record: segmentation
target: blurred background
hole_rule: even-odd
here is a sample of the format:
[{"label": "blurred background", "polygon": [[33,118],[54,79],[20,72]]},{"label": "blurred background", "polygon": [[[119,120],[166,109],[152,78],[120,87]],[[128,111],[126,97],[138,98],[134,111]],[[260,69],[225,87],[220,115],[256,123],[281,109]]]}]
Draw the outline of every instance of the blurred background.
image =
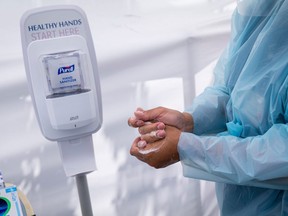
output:
[{"label": "blurred background", "polygon": [[137,130],[127,126],[127,120],[138,106],[146,109],[158,106],[164,106],[182,111],[191,104],[193,98],[212,82],[213,66],[228,41],[230,29],[230,17],[236,5],[233,0],[84,0],[9,0],[2,0],[0,10],[0,72],[1,76],[0,83],[0,167],[5,181],[15,184],[27,195],[37,216],[76,216],[81,215],[75,179],[66,177],[62,165],[57,144],[47,140],[42,136],[36,120],[27,85],[22,53],[20,30],[20,20],[23,13],[30,9],[47,5],[70,4],[81,6],[88,18],[94,42],[101,82],[103,109],[103,126],[93,137],[96,160],[98,170],[88,175],[88,181],[94,214],[104,216],[213,216],[219,215],[215,198],[213,183],[183,177],[181,164],[178,163],[164,169],[156,170],[130,156],[130,146],[137,135]]}]

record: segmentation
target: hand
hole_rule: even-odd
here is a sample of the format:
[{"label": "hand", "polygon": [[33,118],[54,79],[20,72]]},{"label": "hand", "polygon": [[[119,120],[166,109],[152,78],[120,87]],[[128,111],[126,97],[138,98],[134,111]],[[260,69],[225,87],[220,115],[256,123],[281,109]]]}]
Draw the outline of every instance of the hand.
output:
[{"label": "hand", "polygon": [[178,128],[173,127],[169,126],[166,126],[166,134],[165,138],[159,140],[151,143],[142,148],[138,148],[138,143],[141,139],[140,137],[136,138],[133,143],[130,150],[130,154],[134,156],[140,160],[146,163],[155,168],[163,168],[179,161],[178,147],[177,149],[179,139],[181,132]]},{"label": "hand", "polygon": [[145,134],[145,131],[151,131],[151,127],[157,128],[158,125],[155,125],[155,123],[160,122],[165,123],[163,124],[173,126],[175,127],[182,131],[189,132],[193,131],[194,122],[193,124],[193,119],[191,115],[187,113],[182,113],[176,110],[174,110],[162,107],[156,107],[158,108],[151,109],[146,111],[140,108],[137,109],[134,113],[135,117],[132,117],[128,119],[128,124],[131,126],[136,128],[139,127],[139,130],[140,134]]}]

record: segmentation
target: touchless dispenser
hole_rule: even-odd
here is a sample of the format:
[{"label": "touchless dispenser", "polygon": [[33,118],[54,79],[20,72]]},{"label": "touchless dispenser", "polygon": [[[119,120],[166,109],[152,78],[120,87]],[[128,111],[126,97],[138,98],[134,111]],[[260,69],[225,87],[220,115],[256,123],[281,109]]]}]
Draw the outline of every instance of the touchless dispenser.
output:
[{"label": "touchless dispenser", "polygon": [[33,9],[25,13],[21,20],[21,31],[23,54],[28,84],[35,111],[39,125],[44,136],[51,141],[57,141],[59,146],[61,156],[65,172],[67,176],[76,176],[82,211],[83,215],[91,215],[92,211],[88,196],[79,191],[87,181],[84,177],[88,173],[94,171],[96,167],[93,144],[92,135],[100,129],[102,122],[102,108],[99,75],[98,72],[95,52],[91,34],[86,15],[80,7],[64,5]]}]

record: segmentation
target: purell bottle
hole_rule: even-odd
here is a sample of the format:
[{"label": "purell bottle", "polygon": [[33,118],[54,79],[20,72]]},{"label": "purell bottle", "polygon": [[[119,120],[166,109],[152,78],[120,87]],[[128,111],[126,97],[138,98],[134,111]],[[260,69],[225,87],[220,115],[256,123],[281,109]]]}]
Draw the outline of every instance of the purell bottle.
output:
[{"label": "purell bottle", "polygon": [[72,52],[57,53],[55,54],[45,55],[42,60],[44,64],[46,72],[46,76],[49,88],[49,92],[46,99],[53,98],[71,95],[72,94],[76,94],[86,92],[90,89],[85,89],[84,84],[83,69],[84,65],[81,65],[81,53],[78,51],[70,51]]}]

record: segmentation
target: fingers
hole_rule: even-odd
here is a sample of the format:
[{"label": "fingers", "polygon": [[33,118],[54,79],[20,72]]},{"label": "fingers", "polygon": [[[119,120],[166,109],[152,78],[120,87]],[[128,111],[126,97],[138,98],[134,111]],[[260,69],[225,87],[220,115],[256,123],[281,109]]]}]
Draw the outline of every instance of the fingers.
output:
[{"label": "fingers", "polygon": [[143,140],[149,143],[156,141],[165,137],[166,135],[165,128],[165,124],[162,123],[162,122],[159,122],[155,123],[146,124],[143,126],[138,128],[138,130],[141,136],[141,140]]},{"label": "fingers", "polygon": [[145,123],[143,120],[140,120],[135,117],[130,117],[128,120],[128,124],[130,127],[134,127],[134,128],[143,126]]},{"label": "fingers", "polygon": [[133,157],[134,156],[141,161],[146,163],[150,165],[151,166],[155,167],[156,166],[152,163],[154,162],[152,157],[151,157],[154,153],[158,151],[159,147],[160,149],[159,143],[155,143],[151,144],[148,145],[143,148],[139,148],[138,146],[141,141],[141,138],[139,137],[135,139],[130,149],[130,153]]},{"label": "fingers", "polygon": [[130,150],[130,154],[134,156],[136,156],[136,155],[139,150],[139,146],[138,148],[137,143],[141,140],[140,137],[137,137],[132,144]]},{"label": "fingers", "polygon": [[163,138],[162,131],[164,131],[165,127],[165,124],[161,122],[156,122],[158,123],[153,123],[145,124],[142,126],[138,128],[138,130],[141,135],[145,135],[146,134],[152,137],[154,137]]},{"label": "fingers", "polygon": [[135,117],[138,119],[140,119],[144,121],[156,121],[163,112],[163,108],[162,107],[159,107],[145,111],[141,108],[137,108],[135,112],[134,113]]},{"label": "fingers", "polygon": [[140,127],[144,125],[145,123],[150,122],[157,122],[160,117],[163,113],[164,108],[160,107],[158,107],[153,109],[145,111],[141,108],[137,108],[135,112],[134,111],[134,116],[129,118],[128,121],[128,125],[132,127]]},{"label": "fingers", "polygon": [[161,139],[165,138],[166,134],[165,130],[159,130],[155,131],[155,130],[148,133],[144,134],[140,136],[140,140],[138,141],[137,146],[138,148],[142,149],[146,147],[148,143],[152,143]]},{"label": "fingers", "polygon": [[135,142],[137,142],[136,145],[139,149],[142,149],[146,147],[148,143],[151,143],[164,138],[166,135],[165,128],[165,124],[161,123],[162,122],[159,122],[155,123],[144,123],[146,124],[138,129],[138,130],[140,134],[140,137],[137,138]]},{"label": "fingers", "polygon": [[138,159],[142,161],[155,168],[163,168],[179,161],[180,160],[178,152],[178,143],[181,132],[180,130],[174,127],[171,127],[167,126],[167,136],[163,139],[150,143],[147,143],[144,147],[140,147],[141,139],[141,137],[136,138],[133,143],[130,150],[130,154],[134,156]]},{"label": "fingers", "polygon": [[138,159],[145,162],[145,158],[140,152],[140,147],[139,149],[138,144],[141,140],[141,138],[139,137],[137,137],[132,144],[130,149],[130,153],[131,155],[136,157]]},{"label": "fingers", "polygon": [[177,111],[161,107],[158,107],[153,109],[145,111],[143,109],[139,108],[134,112],[134,116],[128,119],[128,125],[138,129],[140,136],[135,139],[130,149],[130,154],[134,156],[138,159],[148,164],[153,167],[158,168],[162,168],[179,161],[179,156],[177,146],[182,127],[181,115],[184,115]]},{"label": "fingers", "polygon": [[165,128],[165,124],[161,122],[159,122],[153,123],[149,122],[138,128],[138,130],[141,135],[145,134],[150,133],[153,131],[164,130]]},{"label": "fingers", "polygon": [[149,143],[154,142],[158,140],[163,139],[166,135],[165,128],[165,124],[161,122],[156,122],[144,121],[139,119],[139,115],[137,118],[137,113],[143,113],[143,109],[139,108],[137,108],[137,110],[135,112],[135,116],[128,119],[128,125],[132,127],[137,128],[138,126],[138,132],[139,130],[141,140],[138,143],[138,147],[141,148],[145,148],[148,142]]},{"label": "fingers", "polygon": [[[146,118],[141,118],[141,116],[144,111],[142,108],[137,108],[135,112],[134,111],[134,115],[135,116],[128,118],[128,125],[131,127],[135,127],[133,128],[144,126],[142,125],[148,124],[151,120],[150,118],[150,121],[144,119],[148,119]],[[135,115],[135,113],[141,113],[141,115]]]},{"label": "fingers", "polygon": [[141,140],[146,142],[147,143],[151,143],[164,138],[166,135],[166,134],[165,130],[158,130],[156,131],[152,131],[149,133],[148,133],[141,135]]},{"label": "fingers", "polygon": [[[170,109],[163,107],[157,107],[152,109],[146,110],[139,108],[134,112],[134,115],[135,119],[132,119],[130,123],[135,127],[140,127],[145,124],[143,123],[146,122],[162,122],[167,125],[173,126],[179,128],[180,130],[184,130],[187,123],[186,118],[190,126],[191,125],[191,114],[187,119],[188,113],[186,115],[176,110]],[[186,130],[190,130],[190,127],[188,129]]]},{"label": "fingers", "polygon": [[138,148],[141,149],[145,148],[147,146],[147,142],[146,141],[141,139],[137,144]]}]

